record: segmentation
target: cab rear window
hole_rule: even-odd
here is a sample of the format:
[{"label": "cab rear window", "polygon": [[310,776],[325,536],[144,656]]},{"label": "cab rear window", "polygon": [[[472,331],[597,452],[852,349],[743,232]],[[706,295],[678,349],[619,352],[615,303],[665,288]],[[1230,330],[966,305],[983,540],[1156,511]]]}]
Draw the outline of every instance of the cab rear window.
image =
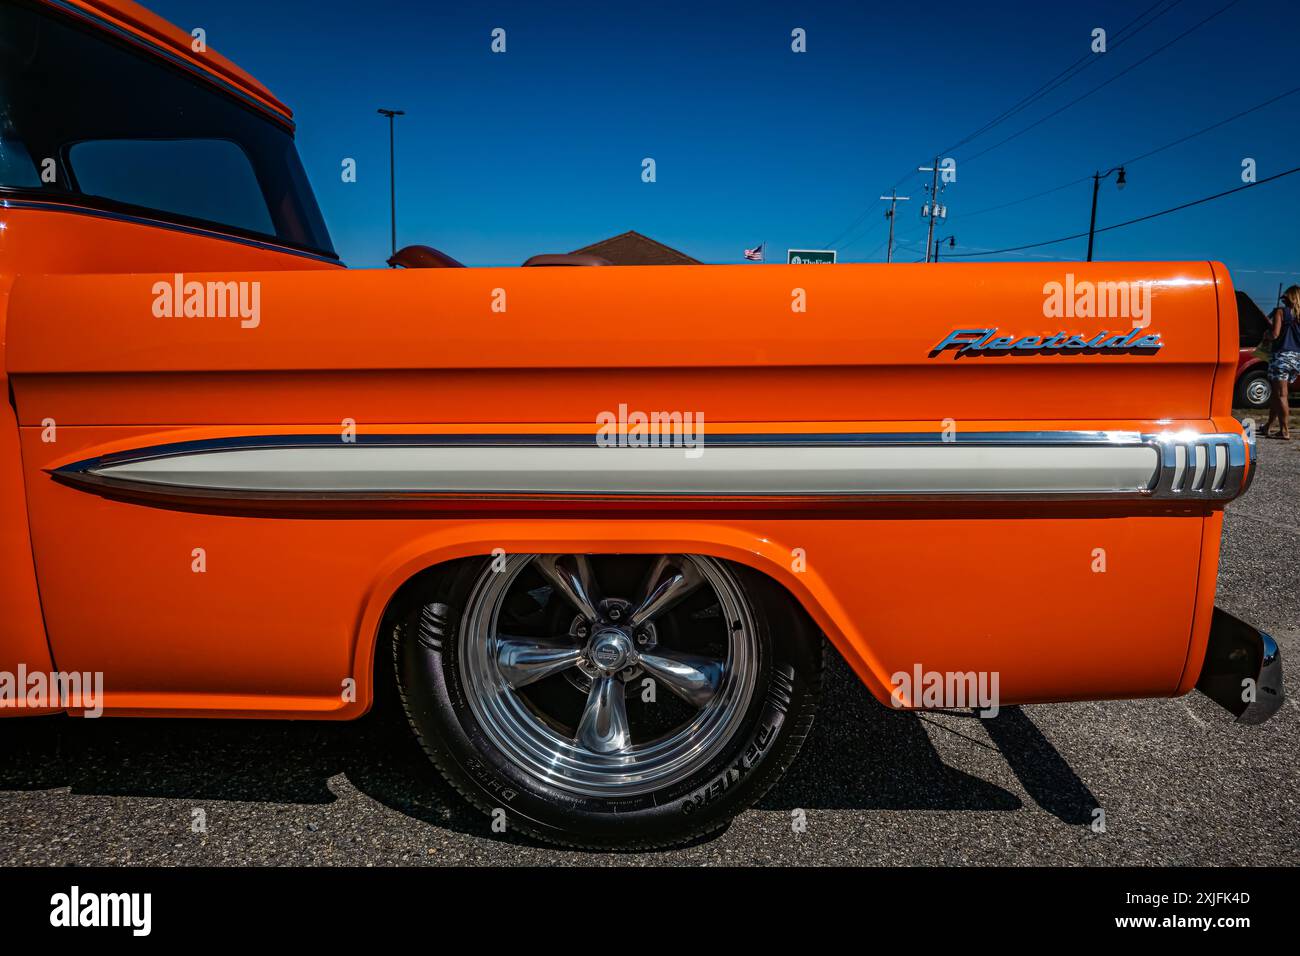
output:
[{"label": "cab rear window", "polygon": [[330,256],[334,251],[288,129],[251,106],[170,64],[55,13],[13,0],[0,0],[0,194],[73,202],[249,236]]}]

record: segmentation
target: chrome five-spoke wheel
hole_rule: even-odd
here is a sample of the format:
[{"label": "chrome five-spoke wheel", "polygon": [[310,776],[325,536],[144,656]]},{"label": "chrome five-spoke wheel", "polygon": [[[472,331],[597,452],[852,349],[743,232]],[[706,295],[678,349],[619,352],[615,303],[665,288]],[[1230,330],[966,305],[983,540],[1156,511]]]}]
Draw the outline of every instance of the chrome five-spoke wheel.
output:
[{"label": "chrome five-spoke wheel", "polygon": [[394,604],[393,650],[398,689],[411,726],[434,764],[458,790],[493,819],[543,840],[584,847],[664,847],[710,833],[761,796],[788,765],[811,727],[821,676],[821,636],[801,607],[774,580],[747,567],[700,554],[520,554],[449,561],[415,577]]},{"label": "chrome five-spoke wheel", "polygon": [[[710,557],[665,554],[652,558],[549,555],[511,555],[500,570],[486,569],[471,599],[460,635],[460,664],[469,702],[484,731],[503,752],[548,784],[586,796],[634,795],[669,786],[710,760],[733,734],[753,695],[759,660],[751,608],[728,570]],[[661,687],[676,699],[662,699]]]}]

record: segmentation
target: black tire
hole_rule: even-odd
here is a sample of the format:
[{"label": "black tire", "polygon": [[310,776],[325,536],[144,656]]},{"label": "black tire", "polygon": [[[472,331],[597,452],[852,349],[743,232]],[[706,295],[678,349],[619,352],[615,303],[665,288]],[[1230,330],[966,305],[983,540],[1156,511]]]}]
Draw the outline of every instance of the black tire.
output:
[{"label": "black tire", "polygon": [[713,759],[686,778],[666,788],[634,796],[590,797],[559,789],[510,760],[484,733],[466,699],[466,684],[458,664],[463,615],[474,588],[492,559],[473,557],[438,567],[413,583],[409,597],[395,618],[392,647],[399,695],[414,732],[429,757],[452,786],[484,813],[505,819],[507,828],[553,844],[586,849],[653,849],[685,844],[715,831],[762,796],[792,763],[811,728],[821,686],[823,642],[819,631],[789,594],[763,575],[742,566],[727,564],[750,604],[761,662],[744,718]]},{"label": "black tire", "polygon": [[1262,408],[1268,408],[1272,389],[1276,384],[1269,381],[1266,368],[1260,367],[1249,370],[1241,376],[1237,383],[1235,407]]}]

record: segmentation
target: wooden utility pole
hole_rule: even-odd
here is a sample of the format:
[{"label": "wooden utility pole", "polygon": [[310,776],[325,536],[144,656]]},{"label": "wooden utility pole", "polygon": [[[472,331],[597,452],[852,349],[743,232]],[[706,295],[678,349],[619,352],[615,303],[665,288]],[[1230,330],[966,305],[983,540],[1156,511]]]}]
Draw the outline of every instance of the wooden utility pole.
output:
[{"label": "wooden utility pole", "polygon": [[932,172],[932,183],[928,186],[929,198],[923,210],[923,214],[928,220],[928,227],[926,245],[926,262],[931,261],[930,256],[934,234],[935,222],[936,218],[946,218],[946,209],[938,203],[940,168],[940,157],[936,156],[931,167],[918,167],[919,172]]},{"label": "wooden utility pole", "polygon": [[889,233],[887,249],[887,263],[892,262],[892,251],[894,235],[894,228],[896,213],[896,204],[900,201],[909,201],[910,197],[899,197],[896,193],[896,188],[893,188],[889,197],[884,196],[878,197],[882,200],[890,200],[890,209],[884,214],[889,222]]}]

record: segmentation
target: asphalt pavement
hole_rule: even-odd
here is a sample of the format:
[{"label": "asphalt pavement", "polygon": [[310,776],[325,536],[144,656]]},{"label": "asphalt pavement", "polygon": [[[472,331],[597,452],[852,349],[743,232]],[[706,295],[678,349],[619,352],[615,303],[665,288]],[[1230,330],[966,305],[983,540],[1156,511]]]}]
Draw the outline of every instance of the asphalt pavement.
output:
[{"label": "asphalt pavement", "polygon": [[[1249,494],[1228,507],[1217,604],[1274,634],[1284,652],[1288,701],[1274,719],[1259,727],[1239,726],[1199,693],[1178,699],[1008,707],[991,722],[958,715],[903,713],[880,706],[834,655],[818,723],[797,764],[765,798],[718,836],[672,852],[600,855],[561,850],[490,830],[490,820],[466,808],[418,751],[397,714],[385,708],[353,723],[35,718],[0,720],[0,865],[239,864],[373,865],[516,864],[1251,864],[1296,865],[1300,857],[1300,442],[1261,441],[1262,469]],[[807,827],[795,832],[800,810]]]}]

